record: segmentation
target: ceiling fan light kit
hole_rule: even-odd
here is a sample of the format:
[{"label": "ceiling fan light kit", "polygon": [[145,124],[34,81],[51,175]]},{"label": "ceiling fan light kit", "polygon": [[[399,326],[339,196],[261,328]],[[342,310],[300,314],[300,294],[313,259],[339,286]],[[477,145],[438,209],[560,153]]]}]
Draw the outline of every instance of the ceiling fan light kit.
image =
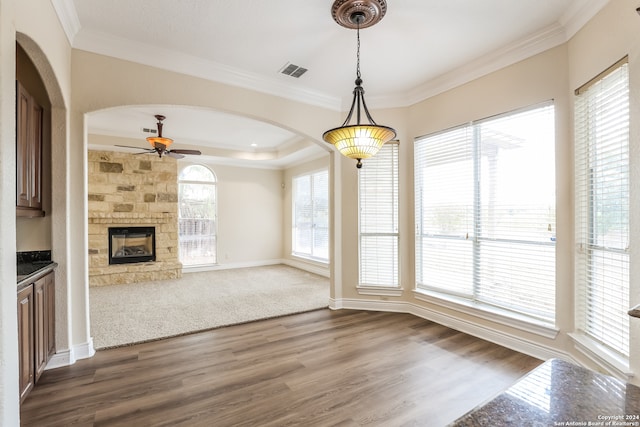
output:
[{"label": "ceiling fan light kit", "polygon": [[185,157],[185,155],[199,155],[202,153],[198,150],[182,149],[175,149],[171,150],[167,148],[173,143],[173,139],[167,138],[162,136],[163,121],[166,117],[162,115],[155,115],[157,122],[158,136],[148,137],[146,139],[153,148],[149,149],[146,149],[138,147],[119,145],[115,146],[127,148],[141,149],[145,151],[135,154],[143,154],[148,153],[157,154],[161,159],[164,154],[175,159],[180,159]]},{"label": "ceiling fan light kit", "polygon": [[[353,98],[350,110],[343,124],[339,127],[328,130],[323,135],[323,139],[327,142],[334,145],[342,155],[357,160],[356,168],[362,168],[361,160],[373,157],[383,145],[396,137],[396,133],[393,128],[376,124],[368,110],[364,97],[364,92],[360,70],[360,39],[359,32],[360,28],[367,28],[377,23],[384,17],[387,7],[385,0],[335,0],[331,9],[332,17],[338,24],[346,28],[357,30],[357,61],[355,87],[353,91]],[[361,124],[362,112],[367,117],[368,124]],[[354,116],[355,111],[355,124],[349,124]]]},{"label": "ceiling fan light kit", "polygon": [[162,115],[155,115],[157,122],[158,136],[152,136],[145,138],[155,150],[157,144],[162,145],[164,150],[165,150],[173,143],[173,139],[163,137],[162,135],[163,121],[166,117]]}]

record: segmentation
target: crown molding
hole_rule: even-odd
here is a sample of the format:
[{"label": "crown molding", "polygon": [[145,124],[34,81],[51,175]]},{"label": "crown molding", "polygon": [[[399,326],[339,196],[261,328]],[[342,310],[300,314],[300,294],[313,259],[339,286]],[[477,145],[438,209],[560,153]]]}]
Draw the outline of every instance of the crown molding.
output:
[{"label": "crown molding", "polygon": [[369,106],[375,108],[394,108],[407,107],[486,75],[557,46],[568,41],[611,0],[574,0],[570,7],[563,14],[558,22],[532,35],[510,44],[447,73],[440,75],[405,93],[386,96],[373,96],[368,99]]},{"label": "crown molding", "polygon": [[73,44],[75,37],[81,29],[81,25],[74,6],[73,0],[51,0],[53,6],[65,33],[70,45],[73,46]]},{"label": "crown molding", "polygon": [[558,24],[554,24],[531,36],[517,41],[476,59],[450,72],[437,77],[426,82],[410,92],[404,106],[409,106],[429,98],[516,63],[564,43],[566,39],[565,30]]},{"label": "crown molding", "polygon": [[[253,90],[336,111],[342,111],[344,107],[342,99],[306,89],[293,88],[286,83],[176,51],[159,48],[104,34],[84,31],[79,34],[81,26],[72,0],[51,0],[66,34],[73,48],[84,50],[172,71],[247,89]],[[407,107],[491,73],[566,42],[574,35],[611,0],[574,0],[571,5],[560,18],[558,22],[535,34],[510,44],[447,73],[437,76],[409,91],[388,95],[374,96],[367,99],[371,108],[396,108]],[[160,58],[172,57],[172,61],[168,64]]]},{"label": "crown molding", "polygon": [[[340,110],[340,99],[309,90],[292,87],[286,83],[271,79],[262,76],[174,50],[161,48],[97,32],[84,31],[75,37],[73,47],[79,49],[167,70],[243,88],[250,89],[308,104],[335,110]],[[172,58],[166,62],[165,58]]]}]

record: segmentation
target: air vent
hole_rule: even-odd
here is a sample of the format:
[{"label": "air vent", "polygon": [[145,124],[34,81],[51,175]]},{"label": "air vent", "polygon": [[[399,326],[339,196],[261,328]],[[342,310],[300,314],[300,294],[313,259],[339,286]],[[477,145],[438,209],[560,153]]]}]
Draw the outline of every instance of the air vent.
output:
[{"label": "air vent", "polygon": [[155,134],[157,133],[157,129],[143,128],[142,127],[142,131],[145,133],[150,133]]},{"label": "air vent", "polygon": [[281,68],[280,72],[283,74],[296,78],[298,78],[308,71],[307,69],[290,63],[287,63]]}]

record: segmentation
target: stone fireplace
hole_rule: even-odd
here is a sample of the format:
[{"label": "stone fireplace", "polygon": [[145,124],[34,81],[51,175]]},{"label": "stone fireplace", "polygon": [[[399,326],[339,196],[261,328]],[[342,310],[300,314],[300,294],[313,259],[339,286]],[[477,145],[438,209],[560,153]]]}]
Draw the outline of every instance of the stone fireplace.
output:
[{"label": "stone fireplace", "polygon": [[[89,150],[88,155],[88,198],[89,286],[99,286],[178,278],[182,276],[182,266],[179,261],[178,246],[178,198],[177,163],[173,158],[148,155],[141,156],[128,153]],[[153,228],[155,243],[155,260],[148,258],[137,259],[134,263],[110,263],[114,251],[112,237],[109,233],[109,228],[121,233],[126,227],[136,231]],[[141,246],[141,240],[131,240],[129,246]],[[137,250],[129,247],[129,251]]]}]

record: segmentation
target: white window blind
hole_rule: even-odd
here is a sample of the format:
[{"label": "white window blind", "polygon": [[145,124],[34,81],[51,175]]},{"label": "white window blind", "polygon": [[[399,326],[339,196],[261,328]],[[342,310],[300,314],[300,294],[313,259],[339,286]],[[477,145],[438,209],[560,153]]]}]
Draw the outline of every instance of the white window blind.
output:
[{"label": "white window blind", "polygon": [[216,181],[214,173],[205,166],[197,165],[191,165],[183,169],[179,176],[179,249],[180,261],[185,266],[210,265],[217,263],[216,200]]},{"label": "white window blind", "polygon": [[483,306],[494,306],[551,323],[555,322],[555,162],[554,107],[548,104],[476,122],[419,139],[415,142],[416,254],[416,276],[418,288],[456,295]]},{"label": "white window blind", "polygon": [[579,314],[579,324],[583,333],[617,353],[625,357],[629,355],[629,258],[628,250],[629,242],[629,87],[627,63],[625,58],[582,90],[576,91],[575,107],[575,198],[577,251],[576,260],[576,287],[580,295]]},{"label": "white window blind", "polygon": [[416,223],[418,235],[416,241],[416,278],[418,286],[445,291],[467,297],[473,296],[474,180],[474,165],[471,126],[464,126],[416,141],[414,158]]},{"label": "white window blind", "polygon": [[305,257],[324,262],[328,262],[329,254],[329,199],[328,170],[299,176],[293,179],[293,217],[292,250],[294,255]]},{"label": "white window blind", "polygon": [[360,270],[359,280],[361,285],[395,287],[399,287],[399,276],[398,245],[399,241],[398,222],[398,164],[399,146],[397,142],[385,143],[377,155],[367,160],[363,168],[359,170],[358,175],[359,194]]}]

